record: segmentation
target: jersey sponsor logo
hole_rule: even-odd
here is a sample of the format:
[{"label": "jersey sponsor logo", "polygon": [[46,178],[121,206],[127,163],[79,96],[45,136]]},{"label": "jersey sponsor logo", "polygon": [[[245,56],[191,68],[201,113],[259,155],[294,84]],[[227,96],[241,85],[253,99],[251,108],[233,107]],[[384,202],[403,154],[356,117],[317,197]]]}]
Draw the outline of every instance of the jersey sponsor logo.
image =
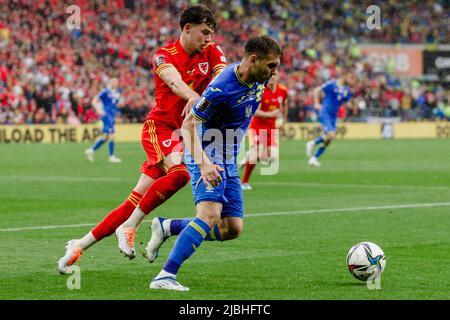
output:
[{"label": "jersey sponsor logo", "polygon": [[154,62],[156,67],[157,68],[162,65],[166,63],[165,60],[164,56],[163,55],[159,55],[154,58]]},{"label": "jersey sponsor logo", "polygon": [[209,63],[207,62],[200,62],[202,63],[198,63],[198,67],[201,73],[205,75],[208,73],[209,69]]},{"label": "jersey sponsor logo", "polygon": [[167,148],[170,147],[172,141],[169,139],[165,140],[162,142],[162,144],[163,146]]},{"label": "jersey sponsor logo", "polygon": [[201,112],[203,112],[209,107],[210,103],[205,97],[202,97],[198,103],[196,107],[197,110]]}]

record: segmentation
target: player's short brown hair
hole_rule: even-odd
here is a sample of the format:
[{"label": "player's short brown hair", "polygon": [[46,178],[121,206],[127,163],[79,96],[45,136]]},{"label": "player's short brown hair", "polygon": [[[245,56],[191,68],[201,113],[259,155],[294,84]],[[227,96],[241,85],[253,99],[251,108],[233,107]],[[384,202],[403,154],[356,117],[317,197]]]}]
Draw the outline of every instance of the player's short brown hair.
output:
[{"label": "player's short brown hair", "polygon": [[254,37],[249,39],[245,44],[244,48],[244,52],[246,56],[254,54],[260,57],[264,58],[271,54],[274,54],[281,57],[282,51],[278,43],[273,39],[267,36],[260,36]]},{"label": "player's short brown hair", "polygon": [[195,5],[187,8],[182,14],[180,20],[180,26],[182,30],[187,23],[196,24],[200,24],[204,23],[214,30],[216,27],[216,20],[214,15],[206,6],[202,5]]}]

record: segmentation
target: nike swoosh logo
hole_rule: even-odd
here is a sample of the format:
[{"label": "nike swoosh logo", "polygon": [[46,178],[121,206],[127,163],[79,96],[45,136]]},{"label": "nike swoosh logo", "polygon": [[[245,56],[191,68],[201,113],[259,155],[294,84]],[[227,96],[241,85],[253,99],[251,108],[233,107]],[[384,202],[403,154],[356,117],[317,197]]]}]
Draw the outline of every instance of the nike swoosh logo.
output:
[{"label": "nike swoosh logo", "polygon": [[222,92],[222,90],[218,88],[211,88],[211,91],[214,92]]},{"label": "nike swoosh logo", "polygon": [[245,98],[247,96],[245,96],[241,97],[238,101],[238,103],[242,102]]}]

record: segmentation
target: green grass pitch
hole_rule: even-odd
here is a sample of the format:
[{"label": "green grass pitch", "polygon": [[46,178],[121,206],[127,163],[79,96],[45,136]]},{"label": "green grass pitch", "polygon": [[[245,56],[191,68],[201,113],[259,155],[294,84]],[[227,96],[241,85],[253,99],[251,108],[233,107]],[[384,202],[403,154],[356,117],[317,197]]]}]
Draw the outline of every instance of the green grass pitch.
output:
[{"label": "green grass pitch", "polygon": [[[66,240],[81,237],[129,194],[139,175],[138,167],[146,157],[139,143],[117,144],[117,154],[125,160],[122,164],[108,164],[106,147],[97,152],[95,163],[89,163],[82,152],[88,145],[78,144],[50,145],[0,145],[0,299],[266,299],[271,300],[340,299],[450,299],[450,145],[449,140],[412,140],[348,141],[342,140],[334,143],[323,157],[321,168],[308,168],[304,141],[281,141],[281,169],[276,176],[261,176],[256,169],[251,181],[254,189],[245,193],[245,227],[241,238],[226,242],[206,242],[182,267],[177,279],[192,290],[186,293],[153,291],[148,288],[149,280],[159,272],[174,242],[171,238],[162,248],[158,260],[150,265],[141,255],[150,236],[150,217],[140,227],[137,236],[138,257],[130,262],[119,254],[115,237],[109,237],[86,251],[79,263],[81,274],[81,289],[68,290],[66,283],[68,277],[57,274],[56,262],[64,253]],[[381,280],[381,290],[369,290],[365,283],[354,279],[346,269],[345,258],[350,247],[361,241],[371,241],[381,246],[387,256],[387,264]],[[190,186],[187,186],[152,214],[171,217],[186,217],[195,215]]]}]

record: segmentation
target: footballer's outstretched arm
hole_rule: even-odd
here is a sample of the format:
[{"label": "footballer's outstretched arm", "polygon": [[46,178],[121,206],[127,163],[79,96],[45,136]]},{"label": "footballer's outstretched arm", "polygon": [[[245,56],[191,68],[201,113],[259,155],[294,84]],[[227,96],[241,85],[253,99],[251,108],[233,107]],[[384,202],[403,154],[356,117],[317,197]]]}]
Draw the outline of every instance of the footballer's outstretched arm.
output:
[{"label": "footballer's outstretched arm", "polygon": [[166,68],[159,73],[159,77],[163,80],[176,95],[187,101],[186,106],[183,111],[182,116],[186,116],[194,104],[200,97],[198,93],[193,90],[183,81],[181,76],[177,69],[171,66]]},{"label": "footballer's outstretched arm", "polygon": [[322,109],[321,108],[320,99],[320,95],[322,91],[322,86],[319,86],[313,89],[313,90],[314,108],[318,110]]},{"label": "footballer's outstretched arm", "polygon": [[98,96],[95,96],[92,101],[92,105],[96,111],[100,116],[103,116],[105,113],[103,109],[103,106],[101,101]]},{"label": "footballer's outstretched arm", "polygon": [[260,110],[261,106],[261,103],[255,113],[256,118],[257,117],[264,118],[276,118],[278,115],[278,110],[268,111],[264,111]]}]

